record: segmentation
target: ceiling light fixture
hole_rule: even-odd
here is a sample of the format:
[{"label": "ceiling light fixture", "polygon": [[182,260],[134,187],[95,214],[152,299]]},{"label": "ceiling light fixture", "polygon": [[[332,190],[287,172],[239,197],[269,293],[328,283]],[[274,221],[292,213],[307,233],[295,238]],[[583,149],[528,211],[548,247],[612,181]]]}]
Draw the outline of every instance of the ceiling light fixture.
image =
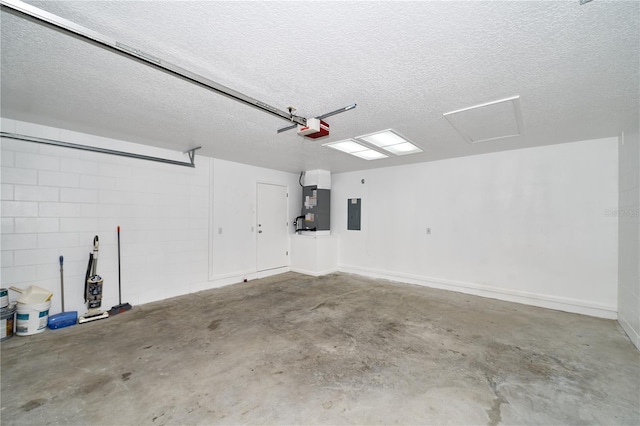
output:
[{"label": "ceiling light fixture", "polygon": [[328,143],[321,145],[323,146],[337,150],[348,154],[353,155],[366,160],[373,160],[378,159],[387,158],[388,156],[384,154],[359,143],[352,139],[348,139],[350,140],[346,140]]},{"label": "ceiling light fixture", "polygon": [[405,155],[423,152],[423,150],[396,132],[392,129],[388,129],[370,134],[357,137],[357,140],[363,141],[383,149],[395,155]]}]

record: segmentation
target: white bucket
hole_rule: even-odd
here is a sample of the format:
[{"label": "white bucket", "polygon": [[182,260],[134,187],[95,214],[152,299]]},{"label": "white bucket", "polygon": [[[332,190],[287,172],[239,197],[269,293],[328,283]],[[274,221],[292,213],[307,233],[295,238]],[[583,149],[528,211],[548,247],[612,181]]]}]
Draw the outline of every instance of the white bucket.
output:
[{"label": "white bucket", "polygon": [[0,308],[0,341],[3,341],[12,337],[14,333],[15,315],[16,308],[15,307],[16,303],[12,303],[11,305],[5,308]]},{"label": "white bucket", "polygon": [[39,333],[45,330],[47,325],[51,301],[47,301],[47,302],[35,304],[28,304],[18,303],[16,307],[16,335],[23,336]]},{"label": "white bucket", "polygon": [[5,308],[9,305],[8,290],[5,288],[0,288],[0,308]]}]

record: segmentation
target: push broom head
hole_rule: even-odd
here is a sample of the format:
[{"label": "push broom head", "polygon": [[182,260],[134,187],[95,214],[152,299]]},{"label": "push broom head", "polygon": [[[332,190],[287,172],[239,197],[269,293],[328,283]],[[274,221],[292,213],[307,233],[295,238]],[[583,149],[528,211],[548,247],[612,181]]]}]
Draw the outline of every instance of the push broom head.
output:
[{"label": "push broom head", "polygon": [[128,303],[122,303],[124,304],[120,304],[113,307],[108,311],[110,316],[113,316],[127,311],[132,309],[132,306]]}]

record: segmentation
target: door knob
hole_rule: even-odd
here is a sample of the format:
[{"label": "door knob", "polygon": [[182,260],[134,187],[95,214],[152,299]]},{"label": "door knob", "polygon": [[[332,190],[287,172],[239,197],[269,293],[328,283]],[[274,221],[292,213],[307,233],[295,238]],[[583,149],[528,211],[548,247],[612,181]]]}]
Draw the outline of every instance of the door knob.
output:
[{"label": "door knob", "polygon": [[263,233],[263,231],[261,230],[259,230],[258,233]]}]

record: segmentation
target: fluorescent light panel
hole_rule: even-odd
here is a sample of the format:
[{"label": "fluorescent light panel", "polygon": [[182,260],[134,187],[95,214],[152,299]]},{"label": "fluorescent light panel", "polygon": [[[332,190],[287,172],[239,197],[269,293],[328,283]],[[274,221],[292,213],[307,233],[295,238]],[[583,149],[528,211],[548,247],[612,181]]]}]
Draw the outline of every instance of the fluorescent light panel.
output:
[{"label": "fluorescent light panel", "polygon": [[323,145],[334,149],[339,150],[343,152],[351,154],[351,153],[361,151],[367,148],[366,147],[356,142],[351,140],[343,141],[327,144]]},{"label": "fluorescent light panel", "polygon": [[395,155],[404,155],[422,152],[422,149],[409,141],[391,129],[387,129],[382,131],[357,137],[356,139],[366,142],[381,148]]},{"label": "fluorescent light panel", "polygon": [[392,132],[387,130],[381,132],[359,137],[356,139],[360,139],[379,147],[385,147],[398,144],[407,142],[405,139]]},{"label": "fluorescent light panel", "polygon": [[371,160],[378,159],[387,158],[388,156],[359,143],[351,139],[347,140],[323,144],[323,146],[338,150],[358,157],[367,160]]},{"label": "fluorescent light panel", "polygon": [[413,144],[408,142],[398,144],[389,146],[382,148],[396,155],[404,155],[422,152],[422,150]]},{"label": "fluorescent light panel", "polygon": [[365,149],[367,150],[351,153],[351,154],[358,157],[362,158],[366,160],[370,160],[386,158],[389,156],[374,150],[370,149]]}]

